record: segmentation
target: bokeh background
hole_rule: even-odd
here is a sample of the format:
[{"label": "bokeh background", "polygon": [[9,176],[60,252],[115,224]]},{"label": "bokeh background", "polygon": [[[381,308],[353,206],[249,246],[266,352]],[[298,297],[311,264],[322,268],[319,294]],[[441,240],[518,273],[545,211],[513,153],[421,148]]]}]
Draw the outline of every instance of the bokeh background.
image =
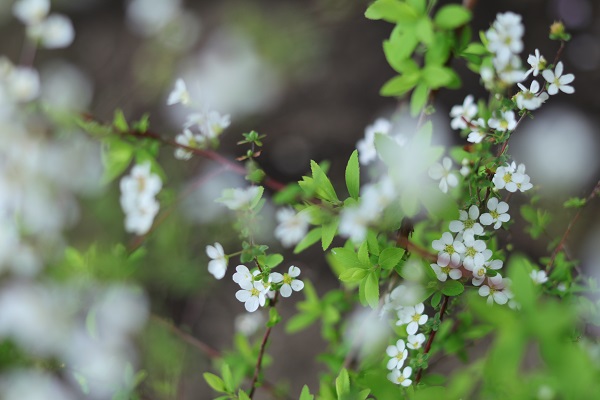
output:
[{"label": "bokeh background", "polygon": [[[378,96],[380,86],[395,74],[384,59],[381,44],[391,31],[392,25],[363,18],[368,1],[334,0],[256,0],[188,1],[164,0],[54,0],[53,9],[71,16],[77,34],[73,45],[60,51],[39,51],[34,64],[41,71],[44,99],[65,110],[87,112],[102,121],[110,121],[116,108],[122,109],[128,119],[135,120],[150,112],[151,130],[171,138],[181,131],[188,109],[166,106],[166,99],[178,77],[184,78],[196,103],[231,115],[232,125],[223,133],[220,152],[233,159],[246,150],[236,145],[242,133],[254,130],[267,135],[259,162],[269,176],[283,182],[294,182],[307,172],[309,160],[330,160],[333,180],[342,185],[344,165],[367,126],[380,116],[388,116],[398,107],[397,100]],[[239,249],[238,239],[231,228],[235,218],[222,206],[214,203],[222,189],[244,185],[242,178],[231,173],[210,174],[219,166],[198,157],[186,162],[174,159],[172,149],[164,148],[159,159],[167,172],[166,196],[185,195],[146,243],[147,258],[128,278],[140,283],[147,291],[152,316],[139,342],[141,368],[147,370],[149,378],[142,385],[143,399],[208,399],[214,397],[200,375],[211,368],[209,357],[170,333],[157,318],[165,319],[219,352],[231,348],[236,318],[244,313],[243,305],[234,299],[236,287],[229,276],[219,282],[207,273],[206,245],[219,241],[229,254]],[[562,234],[573,213],[564,212],[561,204],[571,196],[586,196],[600,177],[600,124],[600,5],[594,0],[509,0],[500,2],[480,1],[474,11],[474,32],[487,29],[497,13],[510,10],[522,15],[526,27],[524,59],[537,48],[551,61],[559,45],[547,38],[550,23],[561,19],[573,36],[563,55],[566,71],[576,75],[575,94],[554,96],[533,118],[522,123],[508,150],[518,162],[524,162],[553,219],[547,233],[552,237]],[[90,187],[80,199],[66,233],[68,243],[82,249],[96,241],[101,248],[121,241],[130,244],[136,240],[124,232],[117,185],[100,186],[99,145],[87,139],[81,150],[58,155],[57,163],[70,156],[77,169],[63,172],[66,178],[84,177]],[[325,348],[317,327],[288,337],[279,325],[274,332],[269,350],[274,362],[264,372],[271,382],[287,382],[293,399],[305,382],[316,389],[318,373],[323,367],[314,357]],[[297,257],[273,240],[275,206],[267,205],[260,241],[287,255],[286,263],[300,266],[303,277],[312,281],[320,295],[338,284],[320,252],[312,249]],[[586,208],[569,241],[570,251],[590,274],[597,276],[600,260],[596,250],[600,239],[598,201]],[[440,119],[435,133],[449,143],[462,143],[457,133],[449,130],[448,110],[470,93],[478,97],[487,95],[476,77],[457,61],[464,85],[459,91],[441,91],[434,104]],[[11,15],[12,0],[2,0],[0,6],[0,52],[18,64],[25,38],[23,27]],[[547,255],[547,239],[535,242],[523,233],[519,222],[512,228],[516,247],[537,257]],[[294,313],[294,304],[303,294],[295,294],[281,304],[284,321]]]}]

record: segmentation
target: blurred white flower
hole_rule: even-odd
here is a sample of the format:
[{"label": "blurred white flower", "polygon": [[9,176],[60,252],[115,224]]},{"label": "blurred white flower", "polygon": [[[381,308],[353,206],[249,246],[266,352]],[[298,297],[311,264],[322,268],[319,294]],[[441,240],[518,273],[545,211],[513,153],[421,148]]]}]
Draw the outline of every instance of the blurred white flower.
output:
[{"label": "blurred white flower", "polygon": [[126,231],[134,233],[138,235],[142,235],[148,232],[152,225],[154,218],[158,212],[160,206],[154,197],[161,189],[162,183],[158,175],[151,173],[150,168],[150,162],[142,164],[138,164],[132,168],[130,175],[123,177],[120,182],[121,194],[120,201],[122,209],[126,215],[125,224]]},{"label": "blurred white flower", "polygon": [[223,191],[221,198],[216,200],[221,203],[226,205],[229,209],[234,210],[241,210],[246,208],[250,206],[253,201],[260,195],[262,187],[257,186],[250,186],[249,188],[243,189],[236,188],[232,189],[227,189]]},{"label": "blurred white flower", "polygon": [[305,212],[296,212],[291,208],[282,208],[277,211],[276,216],[278,223],[274,233],[275,237],[280,241],[284,247],[290,247],[300,242],[305,236],[309,228],[310,216]]},{"label": "blurred white flower", "polygon": [[250,336],[257,332],[258,329],[262,327],[265,322],[265,316],[260,312],[255,312],[251,313],[244,313],[236,316],[234,322],[235,330],[239,332],[245,336]]},{"label": "blurred white flower", "polygon": [[392,125],[390,121],[384,118],[378,118],[374,123],[368,126],[365,130],[365,135],[363,139],[359,140],[356,147],[359,153],[359,160],[361,164],[366,165],[370,163],[377,158],[377,154],[375,146],[375,134],[382,134],[387,135],[390,133]]},{"label": "blurred white flower", "polygon": [[468,127],[467,122],[469,122],[474,118],[478,111],[477,103],[474,103],[474,98],[472,95],[468,95],[464,100],[463,105],[457,105],[453,106],[450,112],[450,116],[453,118],[451,122],[452,129],[464,129]]},{"label": "blurred white flower", "polygon": [[158,33],[168,24],[179,16],[181,12],[181,0],[132,0],[128,3],[126,11],[127,21],[130,28],[137,33],[146,36],[150,36]]},{"label": "blurred white flower", "polygon": [[449,157],[444,157],[441,164],[437,163],[433,164],[430,168],[428,172],[430,177],[435,180],[440,180],[439,185],[440,190],[444,193],[448,192],[449,187],[456,187],[458,184],[458,180],[455,174],[452,170],[452,161]]},{"label": "blurred white flower", "polygon": [[14,16],[26,25],[32,25],[40,22],[47,16],[50,9],[50,0],[18,0],[13,5],[13,9],[12,9]]},{"label": "blurred white flower", "polygon": [[0,376],[0,397],[4,400],[74,400],[77,398],[74,394],[62,381],[55,377],[39,370],[25,370],[23,369],[10,371]]},{"label": "blurred white flower", "polygon": [[206,251],[207,255],[211,258],[208,265],[208,271],[218,280],[222,279],[226,272],[228,263],[228,259],[221,244],[217,242],[213,246],[209,245],[206,246]]},{"label": "blurred white flower", "polygon": [[27,102],[35,99],[39,96],[40,90],[40,80],[38,72],[35,69],[27,67],[15,67],[6,79],[6,85],[7,91],[11,98],[16,102]]},{"label": "blurred white flower", "polygon": [[179,78],[175,81],[175,86],[169,95],[167,101],[167,105],[171,106],[180,103],[183,105],[188,105],[190,102],[190,96],[185,83],[183,79]]},{"label": "blurred white flower", "polygon": [[62,48],[67,47],[74,41],[75,33],[71,20],[63,14],[53,14],[38,24],[29,26],[27,30],[28,35],[35,40],[38,40],[43,47],[50,49]]}]

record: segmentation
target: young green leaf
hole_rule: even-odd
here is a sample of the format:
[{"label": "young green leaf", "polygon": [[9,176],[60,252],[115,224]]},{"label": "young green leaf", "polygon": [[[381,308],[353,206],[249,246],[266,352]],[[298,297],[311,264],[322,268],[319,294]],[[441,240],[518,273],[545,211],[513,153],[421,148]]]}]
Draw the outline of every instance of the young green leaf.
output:
[{"label": "young green leaf", "polygon": [[427,45],[431,44],[434,38],[434,31],[432,22],[430,18],[425,15],[419,19],[416,25],[416,34],[419,40],[423,43]]},{"label": "young green leaf", "polygon": [[134,154],[134,146],[117,138],[105,140],[102,149],[102,160],[105,169],[102,178],[102,182],[109,183],[124,172],[130,164]]},{"label": "young green leaf", "polygon": [[365,13],[365,17],[369,19],[376,20],[382,19],[388,22],[397,23],[409,23],[413,22],[418,18],[418,14],[416,10],[408,4],[397,0],[377,0],[369,6]]},{"label": "young green leaf", "polygon": [[308,234],[298,243],[294,249],[294,254],[298,254],[307,248],[311,246],[321,239],[322,233],[322,227],[317,227],[308,232]]},{"label": "young green leaf", "polygon": [[376,273],[373,271],[368,274],[364,281],[365,283],[364,291],[365,299],[367,303],[370,307],[374,309],[378,306],[379,300],[379,279]]},{"label": "young green leaf", "polygon": [[310,164],[315,186],[316,193],[317,197],[330,202],[339,202],[337,195],[330,180],[320,166],[316,162],[311,160]]},{"label": "young green leaf", "polygon": [[307,385],[304,385],[301,392],[299,399],[300,400],[314,400],[314,395],[310,394],[310,391]]},{"label": "young green leaf", "polygon": [[380,254],[378,263],[383,270],[391,269],[397,266],[405,253],[404,249],[399,248],[395,247],[391,247],[383,250]]},{"label": "young green leaf", "polygon": [[350,393],[350,381],[348,372],[344,367],[340,372],[335,382],[338,399],[342,399],[346,395]]},{"label": "young green leaf", "polygon": [[234,389],[235,384],[233,378],[231,370],[228,364],[224,363],[221,369],[221,371],[222,379],[224,384],[224,388],[226,392],[230,393],[234,392],[235,387]]},{"label": "young green leaf", "polygon": [[114,114],[113,125],[119,132],[125,132],[129,131],[129,127],[125,117],[122,110],[118,109],[116,109]]},{"label": "young green leaf", "polygon": [[427,84],[420,82],[416,87],[412,94],[410,104],[410,111],[412,116],[414,117],[418,116],[421,111],[426,104],[429,93],[429,88]]},{"label": "young green leaf", "polygon": [[387,81],[380,90],[380,94],[383,96],[394,96],[399,97],[406,93],[416,86],[420,78],[420,73],[416,72],[417,73],[409,73],[401,75],[396,76]]},{"label": "young green leaf", "polygon": [[414,31],[410,29],[406,30],[399,30],[399,26],[393,30],[389,40],[383,41],[383,49],[387,61],[394,70],[400,74],[406,72],[407,66],[406,60],[407,61],[414,51],[419,41]]},{"label": "young green leaf", "polygon": [[464,25],[470,21],[472,16],[470,11],[460,5],[456,4],[450,4],[441,8],[436,14],[434,20],[435,24],[441,28],[446,29],[454,29]]},{"label": "young green leaf", "polygon": [[350,157],[346,167],[345,174],[346,185],[349,193],[351,197],[357,200],[359,196],[360,182],[360,170],[358,156],[358,151],[354,150]]},{"label": "young green leaf", "polygon": [[322,249],[325,250],[330,246],[337,232],[338,225],[340,220],[336,218],[331,222],[322,226],[322,235],[321,239],[322,243]]},{"label": "young green leaf", "polygon": [[441,290],[444,295],[449,296],[457,296],[462,293],[463,293],[464,289],[464,287],[462,283],[457,281],[451,280],[446,282],[445,282]]},{"label": "young green leaf", "polygon": [[203,376],[208,385],[214,390],[221,393],[225,393],[225,386],[223,380],[215,374],[209,373],[208,372],[203,374]]}]

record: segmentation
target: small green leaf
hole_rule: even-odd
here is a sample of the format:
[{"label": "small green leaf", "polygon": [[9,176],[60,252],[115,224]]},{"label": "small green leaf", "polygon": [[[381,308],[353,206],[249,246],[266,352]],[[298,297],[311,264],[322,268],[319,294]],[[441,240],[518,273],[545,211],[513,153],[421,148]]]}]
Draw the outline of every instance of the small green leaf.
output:
[{"label": "small green leaf", "polygon": [[307,248],[311,246],[321,239],[322,233],[321,234],[322,229],[321,227],[317,227],[308,232],[308,234],[298,243],[294,249],[294,254],[298,254]]},{"label": "small green leaf", "polygon": [[365,284],[364,291],[365,299],[367,303],[370,307],[374,309],[378,306],[379,300],[379,278],[375,272],[371,272],[365,279]]},{"label": "small green leaf", "polygon": [[383,250],[380,254],[378,263],[381,268],[387,270],[396,267],[401,260],[405,252],[404,249],[399,248],[395,247],[391,247]]},{"label": "small green leaf", "polygon": [[426,0],[407,0],[406,2],[416,10],[418,14],[424,14],[426,11],[427,4]]},{"label": "small green leaf", "polygon": [[314,395],[310,394],[310,391],[307,385],[304,385],[301,392],[299,399],[300,400],[314,400]]},{"label": "small green leaf", "polygon": [[225,393],[225,386],[223,381],[221,378],[214,374],[206,372],[203,376],[208,385],[214,390],[221,393]]},{"label": "small green leaf", "polygon": [[563,204],[564,208],[581,208],[585,206],[586,204],[586,200],[587,199],[574,197],[569,199]]},{"label": "small green leaf", "polygon": [[366,266],[358,259],[358,255],[353,251],[347,248],[338,247],[331,250],[332,255],[339,264],[345,268],[366,268]]},{"label": "small green leaf", "polygon": [[359,268],[350,268],[340,274],[339,279],[340,281],[348,283],[358,282],[362,280],[369,272],[367,269]]},{"label": "small green leaf", "polygon": [[339,202],[337,195],[330,180],[320,166],[316,162],[311,160],[310,164],[315,186],[316,193],[317,197],[330,202]]},{"label": "small green leaf", "polygon": [[453,79],[454,72],[451,68],[435,65],[427,65],[423,70],[423,77],[425,81],[432,89],[437,89],[444,86],[448,85]]},{"label": "small green leaf", "polygon": [[102,178],[102,182],[109,183],[124,172],[130,164],[134,154],[134,147],[129,143],[116,138],[114,139],[104,141],[104,145],[102,149],[102,161],[105,168],[104,173]]},{"label": "small green leaf", "polygon": [[284,257],[280,254],[275,254],[270,254],[267,256],[263,258],[263,263],[270,268],[273,268],[279,265],[284,259]]},{"label": "small green leaf", "polygon": [[435,292],[432,296],[430,301],[433,308],[437,308],[441,300],[441,296],[442,296],[441,292]]},{"label": "small green leaf", "polygon": [[454,4],[450,4],[442,7],[436,14],[434,20],[435,24],[441,28],[446,29],[454,29],[466,24],[470,21],[472,16],[470,11],[460,5]]},{"label": "small green leaf", "polygon": [[251,400],[251,399],[247,393],[241,389],[238,392],[238,400]]},{"label": "small green leaf", "polygon": [[410,104],[410,111],[412,116],[414,117],[418,116],[425,105],[426,105],[429,93],[429,89],[428,85],[423,83],[419,83],[416,87],[412,94]]},{"label": "small green leaf", "polygon": [[359,195],[360,183],[360,170],[358,156],[358,151],[354,150],[350,157],[346,167],[345,174],[346,185],[350,196],[356,200],[358,200]]},{"label": "small green leaf", "polygon": [[330,246],[337,232],[338,225],[340,220],[336,218],[331,222],[327,224],[322,225],[322,235],[321,239],[322,243],[322,249],[325,250]]},{"label": "small green leaf", "polygon": [[282,318],[275,307],[271,307],[269,310],[269,320],[267,323],[267,327],[272,327],[276,325],[280,322]]},{"label": "small green leaf", "polygon": [[449,296],[457,296],[462,293],[463,293],[464,289],[464,287],[462,283],[458,281],[451,280],[446,282],[445,282],[441,290],[444,295]]},{"label": "small green leaf", "polygon": [[369,6],[365,13],[366,18],[374,20],[380,20],[382,19],[386,21],[395,23],[399,22],[404,23],[410,23],[416,21],[418,14],[416,10],[408,4],[397,0],[377,0]]},{"label": "small green leaf", "polygon": [[235,384],[233,378],[231,370],[228,364],[224,363],[221,369],[221,373],[224,386],[225,390],[229,393],[233,393],[235,388]]},{"label": "small green leaf", "polygon": [[426,45],[430,45],[434,39],[434,32],[433,25],[431,19],[427,16],[422,16],[418,21],[416,25],[416,34],[419,40]]},{"label": "small green leaf", "polygon": [[406,73],[408,56],[410,58],[418,43],[418,38],[413,30],[405,30],[393,29],[390,39],[383,42],[383,49],[387,61],[394,70],[399,73]]},{"label": "small green leaf", "polygon": [[292,334],[300,331],[307,328],[318,320],[320,315],[316,312],[308,312],[294,315],[287,323],[285,329],[287,333]]},{"label": "small green leaf", "polygon": [[340,372],[335,382],[336,386],[336,390],[338,399],[344,398],[342,397],[350,393],[350,381],[348,372],[344,367]]},{"label": "small green leaf", "polygon": [[129,127],[125,117],[122,110],[118,109],[116,109],[114,114],[113,125],[119,132],[127,132],[129,131]]},{"label": "small green leaf", "polygon": [[420,73],[410,73],[396,76],[387,81],[380,90],[380,94],[383,96],[394,96],[399,97],[406,93],[416,86],[420,78]]}]

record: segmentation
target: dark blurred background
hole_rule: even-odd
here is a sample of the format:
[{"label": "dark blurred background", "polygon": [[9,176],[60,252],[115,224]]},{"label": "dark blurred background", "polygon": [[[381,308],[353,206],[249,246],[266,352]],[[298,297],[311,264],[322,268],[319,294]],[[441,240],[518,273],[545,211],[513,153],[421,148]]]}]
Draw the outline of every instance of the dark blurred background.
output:
[{"label": "dark blurred background", "polygon": [[[242,132],[254,130],[267,136],[260,163],[268,175],[283,182],[298,180],[308,169],[309,160],[330,160],[333,179],[341,184],[346,161],[367,126],[380,116],[389,116],[397,106],[396,100],[379,96],[379,87],[395,74],[385,61],[381,44],[391,31],[393,25],[363,18],[368,1],[334,0],[171,1],[147,0],[55,0],[52,8],[72,17],[77,35],[72,47],[58,51],[39,51],[34,65],[41,70],[45,99],[69,109],[85,110],[104,122],[111,120],[115,108],[122,108],[128,119],[137,119],[149,111],[152,130],[170,138],[180,132],[188,111],[180,106],[166,107],[166,99],[177,77],[183,77],[197,103],[231,115],[232,125],[223,133],[220,151],[233,158],[246,150],[236,146]],[[554,220],[548,230],[551,236],[562,234],[572,214],[564,211],[560,205],[571,196],[586,196],[597,181],[600,172],[598,117],[600,106],[600,16],[598,2],[591,0],[517,0],[500,2],[480,1],[474,11],[474,32],[487,29],[497,13],[510,10],[522,15],[526,29],[524,59],[537,48],[551,61],[559,45],[547,38],[550,24],[561,19],[573,36],[563,55],[566,73],[575,73],[575,95],[557,95],[519,129],[508,152],[519,162],[524,162]],[[175,160],[170,149],[164,148],[160,159],[168,174],[167,191],[174,196],[186,189],[191,192],[148,241],[148,261],[135,276],[148,289],[153,311],[221,352],[232,346],[234,318],[245,310],[234,298],[236,288],[229,275],[221,282],[206,273],[205,245],[220,241],[228,254],[238,250],[237,237],[231,235],[233,218],[222,206],[212,204],[222,188],[244,185],[239,177],[222,174],[208,182],[202,178],[215,167],[210,161],[194,158],[187,162]],[[142,340],[142,362],[154,381],[176,382],[174,390],[148,386],[143,389],[149,398],[208,399],[213,397],[200,375],[210,368],[210,360],[202,354],[168,339],[151,321],[146,339]],[[318,371],[323,367],[313,357],[324,348],[317,326],[304,333],[286,337],[280,325],[275,330],[269,350],[275,361],[264,373],[271,382],[287,381],[295,398],[304,382],[316,390]],[[106,244],[132,240],[123,233],[117,187],[107,187],[102,198],[84,200],[80,221],[73,229],[71,242],[82,247],[94,239]],[[600,266],[596,248],[600,240],[599,208],[597,202],[586,209],[570,240],[573,255],[594,275]],[[310,250],[300,256],[289,255],[286,263],[300,266],[303,277],[314,282],[320,295],[338,284],[318,250]],[[24,39],[23,27],[10,16],[10,0],[4,0],[0,6],[0,52],[17,64]],[[465,85],[458,91],[442,91],[436,99],[435,108],[446,126],[448,110],[470,93],[486,98],[478,78],[456,61]],[[522,233],[522,224],[516,223],[513,232],[518,248],[538,257],[548,254],[545,241],[535,242]],[[267,207],[263,241],[280,251],[282,247],[272,239],[273,207]],[[296,294],[281,304],[284,321],[294,313],[294,304],[303,294]],[[440,135],[452,135],[450,141],[463,143],[458,134],[440,125]],[[145,346],[164,339],[166,349],[161,352]]]}]

